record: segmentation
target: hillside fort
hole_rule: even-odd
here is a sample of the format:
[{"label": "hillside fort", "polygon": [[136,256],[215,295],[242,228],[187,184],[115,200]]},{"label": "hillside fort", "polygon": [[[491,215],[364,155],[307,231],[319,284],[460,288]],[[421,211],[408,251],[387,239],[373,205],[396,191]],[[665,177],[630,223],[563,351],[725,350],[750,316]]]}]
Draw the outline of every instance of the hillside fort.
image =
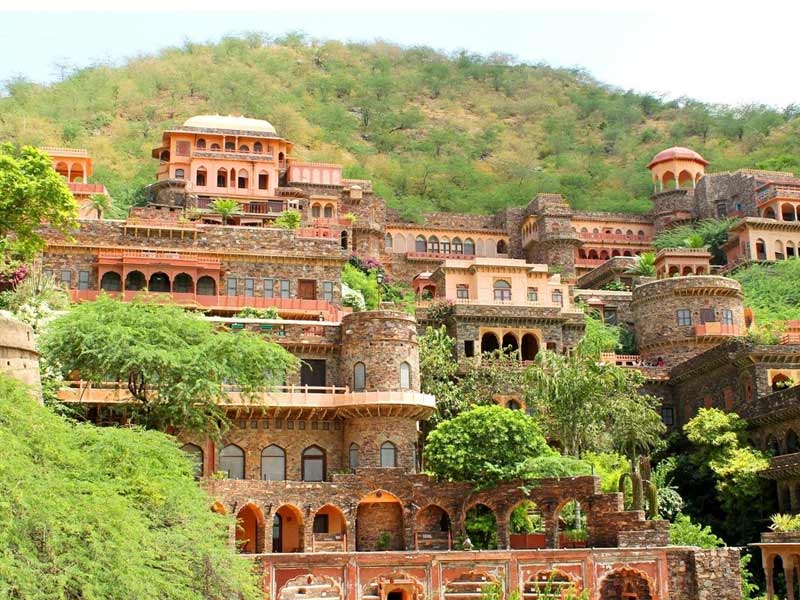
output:
[{"label": "hillside fort", "polygon": [[[40,269],[65,285],[74,302],[90,301],[103,292],[128,300],[143,292],[166,294],[177,304],[203,311],[222,328],[258,330],[303,360],[302,368],[256,405],[231,390],[227,407],[234,425],[220,445],[192,435],[181,439],[218,511],[239,518],[232,538],[263,565],[265,591],[276,600],[476,600],[486,584],[497,583],[505,596],[518,590],[524,600],[562,597],[559,590],[573,585],[600,600],[739,599],[738,549],[706,550],[669,546],[668,523],[623,508],[622,495],[602,493],[596,476],[544,480],[531,490],[512,483],[480,492],[465,484],[440,482],[420,472],[419,423],[435,412],[436,398],[420,392],[419,336],[447,310],[445,322],[462,369],[478,367],[488,352],[504,348],[524,364],[544,349],[568,354],[584,336],[585,305],[596,310],[607,324],[623,324],[634,332],[637,355],[604,354],[602,360],[644,372],[648,391],[661,399],[661,415],[667,428],[680,428],[704,406],[737,412],[748,420],[751,444],[775,453],[766,476],[774,480],[781,512],[800,512],[800,417],[797,387],[785,389],[785,381],[800,381],[800,323],[790,323],[779,345],[757,345],[744,337],[752,321],[739,283],[725,275],[743,264],[796,258],[800,249],[800,179],[789,173],[755,170],[715,173],[699,153],[677,146],[658,153],[647,166],[653,181],[652,210],[646,215],[576,211],[561,194],[537,194],[526,207],[506,208],[493,215],[428,213],[418,223],[405,220],[374,193],[370,181],[344,178],[341,165],[305,162],[292,157],[293,146],[267,120],[202,114],[166,130],[151,155],[158,164],[146,206],[132,208],[124,220],[106,219],[89,197],[107,192],[102,184],[88,183],[93,161],[84,149],[44,148],[80,204],[80,228],[68,237],[46,227]],[[393,279],[411,285],[418,299],[413,316],[384,303],[378,310],[354,312],[345,306],[341,271],[351,256],[379,262]],[[656,255],[656,278],[637,277],[628,272],[660,232],[697,219],[734,217],[720,267],[705,248],[662,249]],[[92,420],[106,424],[122,418],[112,409],[123,397],[113,384],[98,387],[76,379],[60,393],[63,401],[88,404]],[[499,549],[477,552],[462,545],[465,516],[477,506],[495,517]],[[512,510],[533,500],[543,525],[539,534],[515,535],[508,527]],[[245,307],[276,310],[277,319],[236,317]],[[275,227],[274,221],[292,210],[301,216],[298,228]],[[510,410],[525,409],[514,393],[494,399]],[[234,200],[238,209],[225,214],[215,209],[217,198]]]}]

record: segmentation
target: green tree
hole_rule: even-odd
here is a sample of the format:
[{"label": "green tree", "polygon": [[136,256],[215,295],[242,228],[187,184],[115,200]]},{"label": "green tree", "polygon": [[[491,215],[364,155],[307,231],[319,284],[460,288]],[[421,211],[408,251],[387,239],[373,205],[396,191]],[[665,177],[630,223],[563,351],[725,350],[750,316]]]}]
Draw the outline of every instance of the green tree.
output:
[{"label": "green tree", "polygon": [[503,481],[508,481],[525,475],[525,462],[539,457],[553,455],[554,451],[549,447],[535,420],[521,411],[515,411],[494,405],[473,408],[441,423],[429,434],[424,452],[426,470],[446,480],[474,482],[481,487],[489,487]]},{"label": "green tree", "polygon": [[656,273],[655,264],[655,258],[656,256],[654,252],[642,252],[637,258],[635,264],[627,269],[626,272],[627,273],[642,277],[655,277]]},{"label": "green tree", "polygon": [[367,310],[373,310],[378,308],[380,304],[380,290],[377,278],[377,274],[374,272],[367,274],[350,264],[346,264],[343,269],[341,277],[343,283],[353,290],[360,292],[363,296]]},{"label": "green tree", "polygon": [[231,199],[217,198],[211,203],[210,208],[212,211],[220,215],[223,221],[223,225],[226,225],[231,216],[238,213],[240,209],[239,203],[235,200]]},{"label": "green tree", "polygon": [[234,384],[245,398],[256,399],[259,394],[284,381],[286,372],[296,367],[296,359],[281,347],[248,332],[218,332],[208,320],[174,305],[158,304],[142,300],[125,303],[102,295],[95,301],[80,304],[50,324],[42,337],[41,351],[52,361],[61,365],[64,377],[76,370],[82,379],[95,383],[120,382],[127,395],[127,410],[133,422],[149,428],[164,430],[173,427],[180,430],[201,431],[216,437],[229,422],[226,413],[218,404],[227,398],[226,384]]},{"label": "green tree", "polygon": [[193,480],[193,466],[171,437],[159,432],[130,428],[101,428],[64,419],[32,399],[22,385],[0,374],[0,495],[7,500],[0,503],[0,598],[40,600],[67,598],[198,600],[237,598],[252,600],[263,597],[251,564],[237,556],[227,538],[234,519],[209,511],[212,500]]},{"label": "green tree", "polygon": [[75,200],[61,177],[52,167],[50,158],[37,149],[27,146],[20,147],[3,143],[0,147],[0,272],[5,272],[16,261],[28,261],[45,246],[39,231],[43,221],[66,234],[76,227],[77,205]]},{"label": "green tree", "polygon": [[102,215],[110,209],[112,202],[108,195],[104,194],[92,194],[89,198],[89,204],[95,212],[98,219],[102,218]]},{"label": "green tree", "polygon": [[299,212],[295,210],[286,210],[274,220],[274,225],[279,228],[291,230],[299,228],[301,221],[301,216]]},{"label": "green tree", "polygon": [[735,221],[731,219],[706,219],[693,224],[680,226],[661,233],[653,241],[654,246],[659,250],[672,247],[699,248],[707,246],[712,255],[712,263],[717,264],[725,264],[726,258],[722,247],[728,240],[728,230]]},{"label": "green tree", "polygon": [[720,547],[725,545],[723,540],[712,532],[710,527],[701,525],[693,522],[689,516],[682,514],[678,514],[673,523],[670,524],[670,544],[681,546],[694,546],[708,549]]}]

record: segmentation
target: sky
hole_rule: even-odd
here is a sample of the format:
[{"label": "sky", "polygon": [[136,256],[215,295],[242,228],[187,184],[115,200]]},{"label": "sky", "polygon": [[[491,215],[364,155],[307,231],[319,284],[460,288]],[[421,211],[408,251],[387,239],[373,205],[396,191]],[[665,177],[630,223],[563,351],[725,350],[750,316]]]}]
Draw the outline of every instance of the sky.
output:
[{"label": "sky", "polygon": [[[274,36],[299,30],[314,38],[362,41],[381,39],[406,46],[423,45],[446,51],[467,50],[483,54],[502,52],[524,62],[583,68],[602,82],[625,89],[662,94],[669,98],[686,96],[707,102],[733,104],[761,103],[780,107],[800,102],[800,77],[797,73],[797,24],[800,20],[800,2],[749,2],[708,0],[655,2],[636,0],[547,0],[474,2],[470,0],[407,0],[401,4],[386,1],[340,0],[331,3],[312,0],[279,4],[272,0],[139,0],[133,13],[125,0],[117,0],[110,11],[108,1],[72,0],[73,13],[45,11],[54,0],[0,0],[0,82],[19,76],[45,83],[58,79],[63,65],[86,66],[101,61],[121,62],[129,58],[190,41],[201,42],[217,40],[223,35],[257,31]],[[37,12],[5,12],[22,5]]]}]

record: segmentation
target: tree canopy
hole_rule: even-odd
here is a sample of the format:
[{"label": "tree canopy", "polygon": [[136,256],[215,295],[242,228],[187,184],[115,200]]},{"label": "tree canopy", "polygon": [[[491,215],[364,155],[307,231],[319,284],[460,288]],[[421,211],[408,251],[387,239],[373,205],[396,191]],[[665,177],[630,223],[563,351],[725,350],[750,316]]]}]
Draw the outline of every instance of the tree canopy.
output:
[{"label": "tree canopy", "polygon": [[182,430],[203,431],[215,437],[228,422],[226,414],[218,403],[227,398],[226,384],[235,385],[245,399],[283,383],[287,371],[296,367],[296,359],[281,347],[248,332],[215,331],[211,323],[177,306],[139,299],[124,303],[101,294],[97,301],[80,304],[50,324],[42,336],[41,351],[48,359],[60,365],[64,376],[76,371],[82,379],[96,383],[121,382],[128,395],[128,412],[134,423],[160,430],[172,427]]},{"label": "tree canopy", "polygon": [[4,143],[0,147],[0,272],[7,270],[16,261],[29,261],[45,244],[38,230],[44,220],[60,231],[68,232],[76,226],[77,204],[62,178],[53,168],[49,157],[35,148],[27,146],[20,147]]},{"label": "tree canopy", "polygon": [[461,413],[453,418],[442,422],[429,434],[424,451],[425,466],[428,471],[447,480],[473,482],[482,487],[488,487],[496,483],[526,476],[526,463],[539,458],[557,455],[548,445],[535,420],[521,411],[508,409],[495,405],[476,407]]},{"label": "tree canopy", "polygon": [[0,506],[0,597],[12,600],[49,600],[53,598],[92,598],[114,600],[140,600],[147,597],[169,600],[226,600],[233,597],[251,600],[264,597],[249,563],[237,556],[227,537],[233,520],[208,510],[213,501],[195,484],[192,464],[169,435],[135,428],[102,428],[65,420],[37,403],[19,383],[0,374]]}]

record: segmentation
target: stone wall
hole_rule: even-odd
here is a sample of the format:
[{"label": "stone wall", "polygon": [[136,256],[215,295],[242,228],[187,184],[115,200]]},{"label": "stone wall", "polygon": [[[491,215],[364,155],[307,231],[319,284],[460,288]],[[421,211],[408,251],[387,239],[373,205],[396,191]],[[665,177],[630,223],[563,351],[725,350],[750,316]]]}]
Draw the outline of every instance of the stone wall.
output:
[{"label": "stone wall", "polygon": [[412,419],[401,417],[380,417],[373,416],[369,417],[347,419],[344,423],[343,448],[344,453],[343,464],[348,464],[347,457],[351,444],[355,444],[358,448],[360,467],[381,467],[381,447],[384,442],[391,442],[396,448],[396,462],[395,466],[406,469],[410,472],[415,472],[417,467],[416,453],[419,434],[416,422]]},{"label": "stone wall", "polygon": [[[356,551],[395,550],[402,550],[404,546],[403,508],[396,502],[368,502],[360,505],[357,509],[357,521],[359,525],[356,532]],[[388,535],[388,545],[381,547],[381,538]]]},{"label": "stone wall", "polygon": [[39,363],[33,331],[30,326],[0,311],[0,372],[31,386],[40,395],[40,384]]},{"label": "stone wall", "polygon": [[366,372],[366,391],[401,390],[401,367],[404,362],[410,366],[410,389],[418,391],[420,386],[419,357],[416,324],[414,317],[397,311],[379,310],[354,313],[345,316],[342,321],[342,340],[340,363],[343,374],[352,390],[357,388],[354,384],[354,366],[358,363],[364,363]]},{"label": "stone wall", "polygon": [[730,212],[741,211],[743,215],[752,217],[759,216],[756,206],[756,197],[755,190],[758,185],[756,178],[751,174],[738,171],[731,173],[718,173],[706,174],[698,183],[695,192],[695,205],[694,209],[698,218],[718,218],[726,215]]},{"label": "stone wall", "polygon": [[[662,358],[669,368],[725,341],[723,336],[698,336],[695,328],[702,323],[702,310],[713,310],[714,322],[722,321],[722,310],[728,309],[732,311],[733,326],[743,334],[746,330],[744,319],[743,296],[740,284],[734,280],[716,276],[688,276],[654,281],[634,287],[631,307],[634,315],[636,342],[642,357],[648,360]],[[691,317],[691,325],[679,325],[677,318],[678,310],[687,309]]]}]

